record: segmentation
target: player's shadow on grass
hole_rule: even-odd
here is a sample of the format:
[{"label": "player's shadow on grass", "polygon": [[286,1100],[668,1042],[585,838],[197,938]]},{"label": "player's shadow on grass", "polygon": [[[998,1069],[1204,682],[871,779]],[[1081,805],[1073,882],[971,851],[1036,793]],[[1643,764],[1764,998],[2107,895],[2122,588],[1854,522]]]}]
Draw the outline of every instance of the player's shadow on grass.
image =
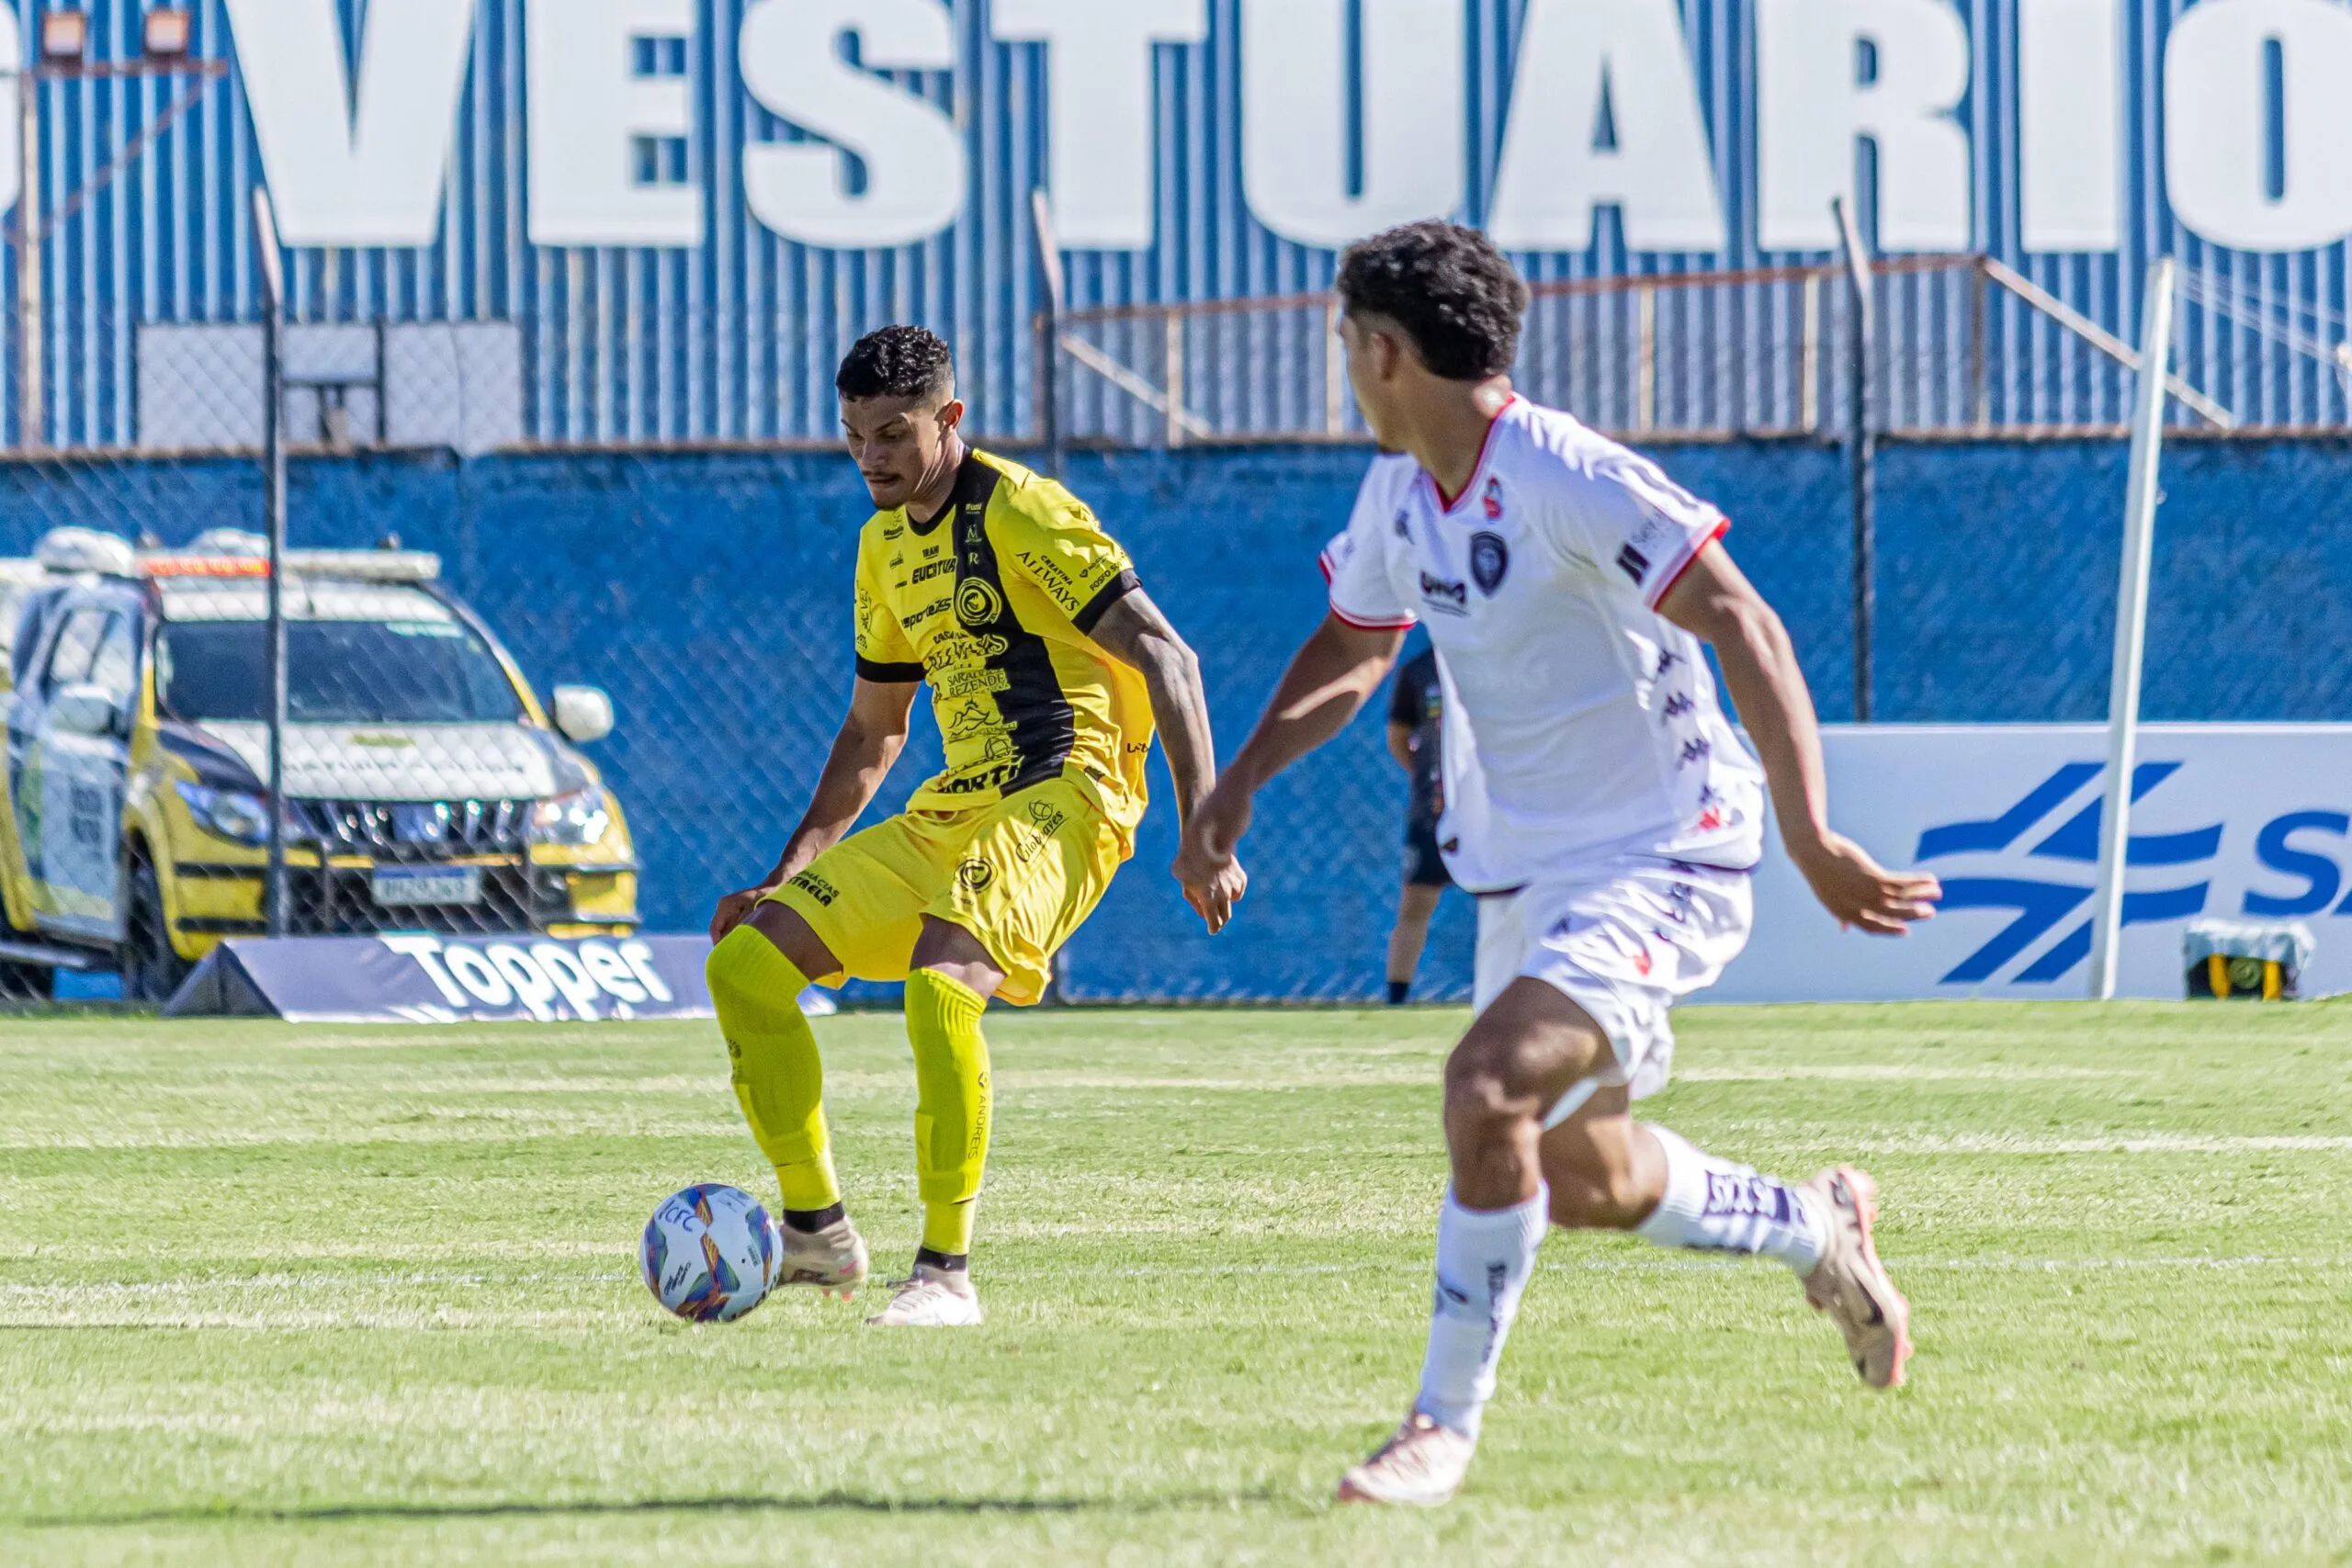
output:
[{"label": "player's shadow on grass", "polygon": [[1184,1494],[1128,1499],[1111,1497],[887,1497],[839,1491],[806,1496],[737,1495],[697,1498],[560,1502],[397,1503],[335,1505],[289,1508],[190,1507],[77,1517],[34,1517],[22,1522],[32,1529],[117,1528],[185,1524],[310,1524],[341,1522],[446,1521],[510,1517],[607,1517],[670,1513],[810,1513],[832,1511],[880,1514],[971,1516],[1010,1515],[1140,1514],[1273,1502],[1278,1495],[1270,1488],[1252,1491]]}]

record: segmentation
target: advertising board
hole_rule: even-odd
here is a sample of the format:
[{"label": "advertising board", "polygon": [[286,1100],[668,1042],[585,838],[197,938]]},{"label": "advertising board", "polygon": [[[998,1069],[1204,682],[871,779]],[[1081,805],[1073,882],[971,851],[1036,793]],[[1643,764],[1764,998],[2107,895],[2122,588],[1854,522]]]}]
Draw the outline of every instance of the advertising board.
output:
[{"label": "advertising board", "polygon": [[[1841,932],[1816,903],[1775,839],[1758,878],[1756,935],[1708,1001],[1849,1001],[1980,997],[2013,999],[2078,999],[2085,996],[2105,767],[2106,731],[2095,726],[1939,727],[1833,728],[1825,734],[1834,823],[1887,863],[1934,873],[1946,893],[1939,916],[1902,940]],[[2352,989],[2352,726],[2157,725],[2143,728],[2135,775],[2119,996],[2178,998],[2184,995],[2183,937],[2190,921],[2202,918],[2306,924],[2317,948],[2301,983],[2304,996]]]}]

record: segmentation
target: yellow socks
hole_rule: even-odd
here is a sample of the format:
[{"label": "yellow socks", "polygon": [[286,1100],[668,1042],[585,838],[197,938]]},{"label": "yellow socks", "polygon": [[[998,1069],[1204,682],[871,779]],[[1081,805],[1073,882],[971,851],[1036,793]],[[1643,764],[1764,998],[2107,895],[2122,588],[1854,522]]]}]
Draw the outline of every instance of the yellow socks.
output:
[{"label": "yellow socks", "polygon": [[909,977],[905,991],[906,1022],[915,1062],[919,1096],[915,1123],[919,1188],[924,1209],[922,1247],[954,1258],[968,1253],[973,1235],[975,1201],[980,1188],[987,1151],[990,1106],[988,1049],[979,1026],[987,1002],[968,987],[933,971],[918,969]]},{"label": "yellow socks", "polygon": [[[821,1105],[823,1074],[815,1037],[797,1005],[807,980],[763,934],[745,925],[734,931],[714,949],[707,966],[710,993],[729,1047],[735,1091],[754,1137],[776,1171],[786,1211],[825,1210],[842,1201]],[[986,1000],[965,985],[932,971],[918,969],[906,984],[906,1019],[917,1075],[916,1156],[924,1215],[922,1247],[952,1258],[969,1253],[987,1149],[990,1105],[988,1049],[980,1029]]]},{"label": "yellow socks", "polygon": [[822,1067],[814,1034],[799,1010],[798,998],[808,982],[761,931],[741,924],[716,946],[706,965],[708,987],[731,1059],[733,1087],[754,1137],[777,1173],[784,1209],[802,1212],[826,1209],[841,1201],[822,1108]]}]

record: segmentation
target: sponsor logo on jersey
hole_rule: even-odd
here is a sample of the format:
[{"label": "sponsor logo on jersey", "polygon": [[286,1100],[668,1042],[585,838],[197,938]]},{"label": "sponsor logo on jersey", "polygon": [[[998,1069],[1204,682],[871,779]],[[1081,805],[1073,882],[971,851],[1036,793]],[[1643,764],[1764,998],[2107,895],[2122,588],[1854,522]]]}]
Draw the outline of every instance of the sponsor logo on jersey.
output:
[{"label": "sponsor logo on jersey", "polygon": [[1068,585],[1072,580],[1068,572],[1040,551],[1024,550],[1016,555],[1016,559],[1035,574]]},{"label": "sponsor logo on jersey", "polygon": [[978,664],[1001,657],[1009,650],[1008,639],[993,635],[975,637],[950,628],[937,634],[933,648],[922,657],[926,671],[933,674],[958,664]]},{"label": "sponsor logo on jersey", "polygon": [[940,699],[946,700],[990,694],[1011,689],[1010,676],[1001,670],[982,668],[948,671],[933,678],[933,685]]},{"label": "sponsor logo on jersey", "polygon": [[903,537],[905,531],[904,524],[888,524],[882,528],[882,536],[885,541],[895,541]]},{"label": "sponsor logo on jersey", "polygon": [[1473,536],[1469,545],[1472,579],[1485,596],[1492,598],[1504,581],[1510,567],[1510,553],[1508,544],[1498,534],[1482,531]]},{"label": "sponsor logo on jersey", "polygon": [[1466,614],[1468,585],[1459,581],[1447,581],[1424,570],[1420,574],[1420,590],[1422,600],[1432,608],[1443,613],[1456,615]]},{"label": "sponsor logo on jersey", "polygon": [[1001,717],[989,712],[982,703],[976,698],[966,702],[955,714],[945,728],[944,739],[948,744],[958,744],[978,740],[989,736],[1001,734],[1006,728]]},{"label": "sponsor logo on jersey", "polygon": [[1490,478],[1485,491],[1483,501],[1483,514],[1490,521],[1500,521],[1504,512],[1501,485],[1498,478]]},{"label": "sponsor logo on jersey", "polygon": [[1009,765],[990,768],[982,773],[943,779],[932,785],[941,794],[956,795],[978,794],[1001,788],[1016,775],[1018,768]]},{"label": "sponsor logo on jersey", "polygon": [[1675,693],[1669,696],[1661,708],[1662,715],[1668,718],[1680,717],[1695,710],[1695,699],[1686,693]]},{"label": "sponsor logo on jersey", "polygon": [[910,631],[928,620],[944,612],[948,606],[948,600],[940,599],[899,619],[902,628]]},{"label": "sponsor logo on jersey", "polygon": [[917,586],[953,571],[953,562],[944,560],[936,560],[916,568],[908,579],[909,586]]},{"label": "sponsor logo on jersey", "polygon": [[1702,738],[1689,740],[1682,746],[1678,761],[1678,770],[1688,767],[1707,758],[1712,753],[1712,742]]},{"label": "sponsor logo on jersey", "polygon": [[1645,585],[1651,563],[1647,556],[1629,543],[1621,551],[1616,559],[1617,566],[1624,571],[1637,588]]},{"label": "sponsor logo on jersey", "polygon": [[1003,614],[1003,602],[997,590],[983,579],[967,577],[959,584],[955,600],[956,616],[966,626],[979,627],[994,624]]},{"label": "sponsor logo on jersey", "polygon": [[1396,513],[1393,522],[1393,527],[1396,536],[1400,539],[1410,540],[1411,533],[1408,510],[1400,508]]}]

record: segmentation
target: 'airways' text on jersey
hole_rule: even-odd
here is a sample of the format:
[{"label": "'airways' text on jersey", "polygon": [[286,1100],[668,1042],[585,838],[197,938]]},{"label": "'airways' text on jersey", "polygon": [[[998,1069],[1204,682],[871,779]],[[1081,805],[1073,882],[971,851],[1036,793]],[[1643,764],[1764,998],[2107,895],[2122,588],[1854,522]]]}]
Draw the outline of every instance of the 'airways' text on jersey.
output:
[{"label": "'airways' text on jersey", "polygon": [[1368,474],[1348,530],[1325,555],[1334,614],[1363,627],[1425,626],[1441,660],[1446,696],[1444,829],[1457,878],[1473,889],[1513,886],[1540,870],[1600,852],[1679,854],[1736,869],[1753,863],[1760,847],[1758,773],[1723,717],[1698,641],[1657,613],[1659,599],[1726,525],[1721,513],[1675,486],[1654,464],[1561,414],[1515,399],[1497,418],[1469,486],[1448,499],[1408,457],[1381,457]]}]

